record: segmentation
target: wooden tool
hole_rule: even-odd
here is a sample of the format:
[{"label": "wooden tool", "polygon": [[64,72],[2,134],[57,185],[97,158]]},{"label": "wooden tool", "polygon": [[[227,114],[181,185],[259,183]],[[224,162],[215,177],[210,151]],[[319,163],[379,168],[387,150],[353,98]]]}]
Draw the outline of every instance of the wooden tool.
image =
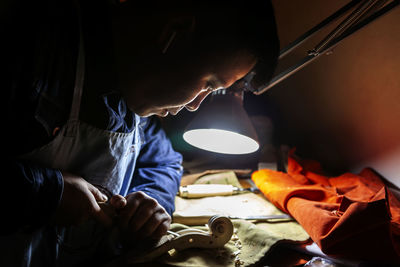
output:
[{"label": "wooden tool", "polygon": [[181,186],[179,189],[179,196],[185,198],[198,198],[216,196],[226,196],[238,194],[244,192],[251,192],[256,193],[260,192],[258,188],[240,188],[233,186],[229,184],[193,184],[191,185]]}]

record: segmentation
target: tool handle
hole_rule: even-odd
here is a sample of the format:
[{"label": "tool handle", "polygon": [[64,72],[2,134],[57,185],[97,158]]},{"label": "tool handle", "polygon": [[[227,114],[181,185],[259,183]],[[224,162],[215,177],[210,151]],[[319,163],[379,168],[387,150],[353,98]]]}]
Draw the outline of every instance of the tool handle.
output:
[{"label": "tool handle", "polygon": [[195,184],[191,185],[181,186],[179,190],[179,194],[181,197],[188,198],[197,198],[215,196],[224,196],[231,195],[235,192],[235,187],[231,185],[219,184]]},{"label": "tool handle", "polygon": [[178,223],[190,226],[202,225],[207,224],[209,220],[212,216],[208,215],[201,216],[188,216],[174,215],[173,218],[173,223]]}]

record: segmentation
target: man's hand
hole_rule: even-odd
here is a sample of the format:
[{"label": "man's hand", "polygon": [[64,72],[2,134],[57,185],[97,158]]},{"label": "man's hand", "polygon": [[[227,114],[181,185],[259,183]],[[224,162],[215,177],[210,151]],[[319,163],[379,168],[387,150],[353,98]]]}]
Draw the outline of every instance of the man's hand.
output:
[{"label": "man's hand", "polygon": [[102,202],[107,201],[107,197],[103,194],[94,186],[78,176],[67,173],[62,173],[64,182],[64,189],[61,201],[55,215],[54,222],[57,225],[65,226],[76,225],[84,222],[91,218],[92,218],[107,226],[112,224],[111,218],[107,215],[104,212],[99,206],[97,202]]},{"label": "man's hand", "polygon": [[171,218],[162,206],[153,198],[140,191],[129,194],[126,197],[126,204],[121,201],[120,196],[113,196],[110,203],[115,207],[119,206],[119,226],[128,245],[132,245],[135,241],[147,239],[155,241],[159,239],[164,235],[165,235],[170,226]]}]

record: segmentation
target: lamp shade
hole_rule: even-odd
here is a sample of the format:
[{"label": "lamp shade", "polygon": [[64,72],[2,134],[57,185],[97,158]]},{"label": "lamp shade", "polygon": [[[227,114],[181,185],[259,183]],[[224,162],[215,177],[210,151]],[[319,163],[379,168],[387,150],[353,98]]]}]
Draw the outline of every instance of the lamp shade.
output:
[{"label": "lamp shade", "polygon": [[245,154],[254,152],[258,150],[259,146],[257,135],[255,130],[246,112],[243,107],[241,95],[229,93],[227,94],[225,90],[221,90],[214,93],[208,103],[201,107],[193,121],[187,126],[183,135],[183,139],[190,144],[201,149],[219,153],[230,154]]}]

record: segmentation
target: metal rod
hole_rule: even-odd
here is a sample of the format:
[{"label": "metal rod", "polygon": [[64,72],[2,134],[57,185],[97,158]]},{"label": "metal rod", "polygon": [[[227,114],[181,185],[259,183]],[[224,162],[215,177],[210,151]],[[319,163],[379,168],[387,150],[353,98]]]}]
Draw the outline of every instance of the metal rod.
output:
[{"label": "metal rod", "polygon": [[303,58],[298,62],[284,71],[275,76],[266,87],[263,88],[258,91],[254,92],[255,95],[259,95],[263,93],[277,84],[281,82],[292,75],[306,66],[312,62],[322,54],[320,53],[321,54],[314,55],[310,55]]},{"label": "metal rod", "polygon": [[335,43],[339,42],[344,39],[366,26],[370,23],[381,17],[387,13],[391,11],[397,6],[400,4],[400,0],[394,0],[394,1],[388,4],[370,16],[364,19],[359,23],[355,25],[351,28],[346,31],[339,37],[334,41]]},{"label": "metal rod", "polygon": [[368,12],[367,12],[356,21],[356,23],[357,23],[362,20],[381,9],[389,0],[379,0],[370,8]]},{"label": "metal rod", "polygon": [[394,0],[370,16],[364,19],[360,22],[354,25],[349,29],[345,31],[339,36],[327,44],[324,49],[317,54],[313,55],[309,55],[300,60],[299,62],[282,72],[275,76],[267,86],[258,90],[253,94],[259,95],[263,93],[274,86],[292,75],[306,66],[312,62],[321,55],[322,55],[327,51],[331,50],[343,40],[357,31],[366,26],[370,23],[381,17],[391,11],[400,4],[400,0]]},{"label": "metal rod", "polygon": [[321,30],[336,20],[341,17],[348,11],[358,4],[361,0],[354,0],[352,1],[341,8],[328,17],[312,28],[300,36],[295,40],[285,47],[280,51],[279,59],[281,59],[307,40],[313,36]]},{"label": "metal rod", "polygon": [[328,44],[339,35],[354,24],[358,19],[359,18],[369,10],[378,0],[366,0],[365,2],[361,3],[359,7],[357,8],[331,32],[312,50],[309,52],[314,54],[323,51]]}]

